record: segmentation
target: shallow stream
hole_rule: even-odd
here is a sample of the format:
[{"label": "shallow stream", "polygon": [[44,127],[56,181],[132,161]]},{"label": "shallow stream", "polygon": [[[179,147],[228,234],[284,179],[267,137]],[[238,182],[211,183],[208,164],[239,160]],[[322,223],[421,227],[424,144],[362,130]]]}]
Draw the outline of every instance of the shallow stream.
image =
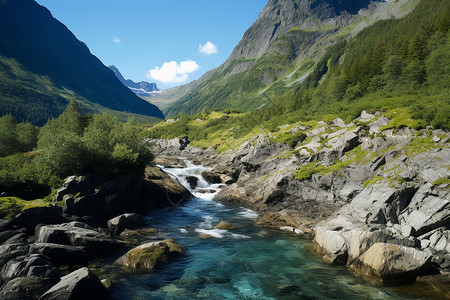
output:
[{"label": "shallow stream", "polygon": [[[419,299],[417,295],[407,295],[414,290],[404,286],[398,290],[370,283],[361,278],[354,277],[345,267],[338,267],[325,263],[316,255],[310,252],[310,243],[290,234],[254,226],[257,215],[252,211],[237,207],[226,206],[212,199],[219,189],[220,185],[210,185],[200,176],[207,168],[193,165],[187,162],[187,168],[180,169],[164,168],[166,172],[171,174],[192,191],[196,197],[182,206],[157,210],[148,215],[150,227],[158,229],[158,233],[144,236],[145,241],[173,238],[187,247],[187,254],[149,274],[128,274],[111,267],[102,270],[103,275],[109,275],[114,283],[110,290],[114,299],[346,299]],[[231,231],[212,229],[221,221],[226,221],[238,227]],[[198,176],[198,188],[190,189],[186,176]],[[206,240],[199,238],[206,233],[214,237]]]}]

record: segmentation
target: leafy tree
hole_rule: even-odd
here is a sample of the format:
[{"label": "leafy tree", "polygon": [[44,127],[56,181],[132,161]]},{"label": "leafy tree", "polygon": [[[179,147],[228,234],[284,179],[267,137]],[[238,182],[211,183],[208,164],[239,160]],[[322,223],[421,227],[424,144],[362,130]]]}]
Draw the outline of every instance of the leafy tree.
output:
[{"label": "leafy tree", "polygon": [[14,119],[11,115],[7,115],[0,118],[0,156],[7,156],[13,154],[17,151],[19,145],[18,142],[18,138],[16,130],[16,125]]}]

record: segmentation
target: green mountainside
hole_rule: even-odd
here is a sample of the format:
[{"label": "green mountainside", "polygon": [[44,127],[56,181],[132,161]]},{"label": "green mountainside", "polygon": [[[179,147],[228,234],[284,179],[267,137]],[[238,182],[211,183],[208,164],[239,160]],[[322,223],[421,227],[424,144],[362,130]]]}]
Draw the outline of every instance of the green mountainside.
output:
[{"label": "green mountainside", "polygon": [[150,122],[164,117],[161,111],[155,106],[139,98],[130,90],[121,84],[112,71],[102,64],[89,50],[85,44],[80,41],[62,24],[51,16],[49,11],[32,0],[0,0],[0,115],[11,114],[19,121],[28,121],[41,126],[50,118],[55,117],[63,111],[71,99],[75,99],[81,102],[83,111],[88,112],[96,112],[107,111],[116,115],[121,119],[125,119],[132,115]]},{"label": "green mountainside", "polygon": [[[186,136],[197,145],[206,147],[211,144],[219,147],[234,139],[238,139],[247,135],[256,134],[264,129],[276,133],[281,125],[312,121],[329,120],[340,117],[349,122],[359,116],[362,111],[385,111],[392,120],[390,128],[398,128],[405,126],[416,128],[423,128],[431,124],[435,128],[450,129],[450,2],[438,0],[422,0],[415,6],[414,10],[401,19],[392,18],[377,22],[361,31],[353,38],[348,41],[343,39],[325,48],[324,53],[318,60],[309,65],[308,61],[300,63],[298,70],[308,70],[302,80],[286,89],[283,79],[275,81],[267,91],[273,90],[272,94],[264,93],[267,104],[255,110],[245,113],[230,109],[212,117],[203,109],[212,107],[197,99],[202,99],[200,90],[193,89],[198,94],[189,94],[190,100],[177,108],[185,106],[188,113],[202,111],[194,116],[181,115],[178,121],[162,124],[149,129],[148,136],[154,138],[169,138]],[[218,89],[217,85],[208,85],[208,80],[223,80],[229,83],[233,76],[244,76],[254,71],[251,67],[249,70],[226,78],[217,71],[200,85],[205,89]],[[223,98],[207,98],[217,99],[217,103],[224,106],[212,106],[213,110],[225,108]],[[247,101],[254,101],[260,106],[259,97],[249,96]],[[296,136],[286,137],[295,140]],[[234,101],[241,99],[234,97]]]},{"label": "green mountainside", "polygon": [[379,20],[395,18],[399,18],[409,13],[417,4],[419,0],[381,1],[343,1],[325,0],[293,1],[282,0],[278,1],[269,1],[254,24],[249,28],[226,62],[221,66],[205,75],[199,80],[182,89],[185,93],[180,93],[178,88],[160,95],[173,102],[163,107],[166,115],[173,116],[181,112],[194,114],[206,109],[218,110],[228,108],[234,108],[243,111],[250,111],[270,101],[273,96],[298,87],[320,62],[326,53],[326,49],[343,41],[351,40],[357,33]]}]

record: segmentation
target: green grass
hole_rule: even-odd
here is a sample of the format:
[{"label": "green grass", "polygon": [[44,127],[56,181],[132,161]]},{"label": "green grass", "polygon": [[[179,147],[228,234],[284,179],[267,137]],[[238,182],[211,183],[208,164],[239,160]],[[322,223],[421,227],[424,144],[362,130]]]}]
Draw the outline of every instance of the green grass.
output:
[{"label": "green grass", "polygon": [[347,156],[351,157],[346,161],[342,161],[338,160],[333,164],[329,166],[323,166],[318,162],[314,162],[300,166],[295,177],[298,180],[303,180],[311,178],[312,175],[318,173],[324,175],[331,173],[337,172],[355,162],[360,163],[365,163],[368,159],[368,152],[362,151],[360,145],[354,149],[348,152]]},{"label": "green grass", "polygon": [[24,210],[37,207],[47,207],[51,205],[51,203],[43,200],[44,199],[39,199],[28,201],[15,197],[0,197],[0,218],[8,220],[13,218],[17,214]]}]

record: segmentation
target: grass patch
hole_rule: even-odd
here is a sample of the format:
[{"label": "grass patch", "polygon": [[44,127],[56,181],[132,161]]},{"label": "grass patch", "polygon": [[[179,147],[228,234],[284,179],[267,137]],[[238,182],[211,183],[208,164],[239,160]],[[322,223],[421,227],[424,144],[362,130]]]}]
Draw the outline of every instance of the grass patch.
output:
[{"label": "grass patch", "polygon": [[442,185],[444,184],[448,184],[446,185],[450,184],[450,178],[440,178],[436,180],[432,183],[434,187],[435,186]]},{"label": "grass patch", "polygon": [[19,213],[24,210],[37,207],[47,207],[51,205],[51,203],[47,202],[42,199],[39,199],[28,201],[15,197],[0,197],[0,218],[8,220],[12,218]]},{"label": "grass patch", "polygon": [[320,173],[321,175],[325,175],[330,173],[337,172],[342,169],[355,162],[359,162],[361,163],[365,162],[368,153],[361,150],[361,146],[359,146],[354,149],[348,152],[347,156],[352,157],[345,161],[339,161],[341,160],[336,161],[333,165],[328,166],[324,166],[317,162],[313,162],[308,164],[302,165],[298,171],[295,177],[298,180],[302,180],[309,179],[313,174]]}]

